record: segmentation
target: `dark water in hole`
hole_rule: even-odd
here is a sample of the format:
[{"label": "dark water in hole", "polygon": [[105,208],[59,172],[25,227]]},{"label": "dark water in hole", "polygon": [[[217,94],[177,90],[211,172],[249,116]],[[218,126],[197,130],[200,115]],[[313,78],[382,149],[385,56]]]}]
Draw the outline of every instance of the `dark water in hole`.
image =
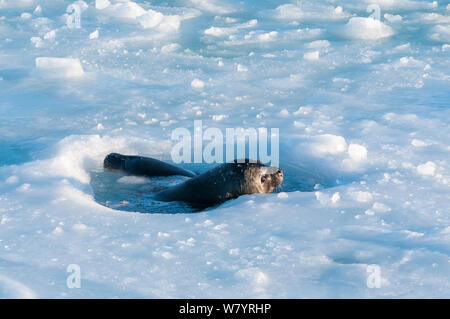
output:
[{"label": "dark water in hole", "polygon": [[[158,201],[153,198],[153,194],[158,191],[177,184],[190,178],[182,176],[154,177],[131,176],[119,172],[103,171],[91,172],[91,185],[93,189],[95,200],[102,205],[115,209],[127,211],[146,213],[164,213],[168,214],[185,213],[192,213],[204,211],[206,207],[196,207],[184,202],[164,202]],[[315,187],[326,188],[335,186],[339,183],[325,172],[313,171],[312,172],[293,164],[280,165],[284,173],[284,180],[282,186],[273,192],[313,191]],[[179,166],[198,173],[202,173],[214,167],[219,164],[180,164]],[[208,210],[215,208],[209,207]]]}]

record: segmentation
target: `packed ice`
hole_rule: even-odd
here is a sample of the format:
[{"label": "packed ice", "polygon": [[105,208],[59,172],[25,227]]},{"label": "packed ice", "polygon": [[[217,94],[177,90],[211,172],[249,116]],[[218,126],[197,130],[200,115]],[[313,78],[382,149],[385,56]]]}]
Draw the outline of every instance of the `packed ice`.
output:
[{"label": "packed ice", "polygon": [[[311,298],[450,297],[450,6],[448,1],[388,0],[255,1],[215,0],[148,1],[104,0],[0,0],[0,297],[11,298],[198,298]],[[279,128],[279,161],[286,179],[275,193],[246,195],[207,210],[196,212],[145,213],[145,187],[153,182],[145,177],[103,175],[103,158],[109,153],[138,154],[170,161],[172,131],[180,126],[193,132],[194,120],[202,120],[204,128]],[[80,269],[80,288],[67,284],[73,269]],[[103,185],[112,179],[116,188]]]}]

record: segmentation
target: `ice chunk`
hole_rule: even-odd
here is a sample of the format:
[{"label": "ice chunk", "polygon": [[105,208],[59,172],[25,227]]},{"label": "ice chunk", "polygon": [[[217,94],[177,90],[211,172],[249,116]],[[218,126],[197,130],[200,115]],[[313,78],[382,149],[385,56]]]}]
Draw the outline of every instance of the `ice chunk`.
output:
[{"label": "ice chunk", "polygon": [[314,21],[337,20],[349,17],[349,14],[343,10],[342,6],[335,7],[328,5],[317,3],[316,1],[312,2],[306,1],[299,1],[298,5],[290,4],[284,4],[279,6],[274,10],[269,10],[269,15],[276,19],[281,20],[303,20]]},{"label": "ice chunk", "polygon": [[249,69],[245,66],[241,64],[238,64],[237,67],[236,66],[238,72],[247,72],[248,70]]},{"label": "ice chunk", "polygon": [[279,19],[294,20],[301,19],[303,16],[303,12],[300,8],[300,7],[293,4],[285,4],[278,6],[275,10],[275,17]]},{"label": "ice chunk", "polygon": [[179,44],[175,43],[171,43],[166,45],[165,44],[162,48],[161,46],[161,53],[169,53],[174,52],[180,49],[182,47]]},{"label": "ice chunk", "polygon": [[83,76],[84,72],[81,65],[79,59],[69,58],[40,57],[35,59],[36,68],[43,77],[50,78],[77,78]]},{"label": "ice chunk", "polygon": [[437,1],[429,2],[425,1],[405,0],[363,0],[367,4],[375,4],[379,5],[382,9],[386,10],[399,9],[406,9],[410,10],[419,9],[431,9],[436,8],[438,4]]},{"label": "ice chunk", "polygon": [[27,12],[23,12],[20,17],[22,17],[20,18],[25,20],[27,19],[29,19],[33,16],[31,14]]},{"label": "ice chunk", "polygon": [[11,175],[13,176],[8,177],[5,182],[7,184],[14,184],[18,183],[19,179],[16,175]]},{"label": "ice chunk", "polygon": [[34,45],[36,48],[40,48],[44,46],[44,44],[41,38],[39,37],[32,37],[30,40]]},{"label": "ice chunk", "polygon": [[411,143],[413,146],[418,148],[427,146],[430,145],[426,142],[422,140],[417,139],[413,139],[411,142]]},{"label": "ice chunk", "polygon": [[435,175],[436,168],[436,164],[434,162],[430,161],[429,161],[425,163],[417,166],[417,170],[418,174],[426,176],[431,176]]},{"label": "ice chunk", "polygon": [[120,3],[115,4],[112,8],[112,14],[114,17],[123,18],[128,18],[135,19],[140,16],[146,13],[146,10],[136,3],[132,1],[128,2]]},{"label": "ice chunk", "polygon": [[436,13],[425,13],[427,14],[422,14],[418,23],[440,24],[446,24],[450,23],[450,16],[443,15]]},{"label": "ice chunk", "polygon": [[61,227],[57,226],[52,232],[52,234],[56,235],[60,235],[64,233],[64,231]]},{"label": "ice chunk", "polygon": [[217,37],[227,36],[231,33],[237,32],[235,31],[237,30],[230,28],[226,28],[216,27],[212,26],[204,31],[205,34]]},{"label": "ice chunk", "polygon": [[85,224],[77,223],[79,224],[74,224],[72,227],[73,230],[79,231],[83,231],[87,230],[87,226]]},{"label": "ice chunk", "polygon": [[229,116],[224,114],[220,114],[218,115],[213,115],[212,118],[214,121],[220,121],[228,117]]},{"label": "ice chunk", "polygon": [[450,25],[435,25],[431,30],[431,32],[430,39],[435,41],[442,42],[450,42]]},{"label": "ice chunk", "polygon": [[182,18],[178,15],[167,15],[169,16],[164,16],[164,17],[161,22],[157,27],[159,31],[164,32],[169,32],[178,30],[180,26],[181,20]]},{"label": "ice chunk", "polygon": [[191,87],[194,89],[198,90],[202,90],[203,89],[205,85],[204,82],[198,79],[194,79],[191,83]]},{"label": "ice chunk", "polygon": [[215,27],[213,26],[209,28],[204,31],[205,34],[211,36],[220,37],[229,36],[237,32],[242,29],[252,28],[258,24],[258,20],[257,19],[253,19],[244,23],[238,24],[231,27]]},{"label": "ice chunk", "polygon": [[95,3],[96,10],[97,9],[101,10],[107,8],[111,4],[109,0],[96,0]]},{"label": "ice chunk", "polygon": [[145,29],[149,28],[153,28],[160,24],[165,16],[161,13],[153,10],[148,10],[147,12],[137,17],[137,19],[141,26]]},{"label": "ice chunk", "polygon": [[280,192],[277,196],[277,198],[281,199],[285,199],[289,197],[289,195],[285,192]]},{"label": "ice chunk", "polygon": [[278,32],[274,31],[270,31],[272,32],[269,32],[261,34],[258,35],[258,39],[261,41],[272,41],[276,39],[278,35]]},{"label": "ice chunk", "polygon": [[34,0],[0,0],[0,9],[17,8],[33,7]]},{"label": "ice chunk", "polygon": [[211,12],[215,14],[228,14],[233,12],[235,10],[229,5],[225,5],[224,2],[226,1],[212,0],[191,0],[192,3],[198,8],[205,11]]},{"label": "ice chunk", "polygon": [[347,149],[347,144],[344,137],[330,134],[323,134],[313,138],[313,142],[310,145],[310,149],[313,154],[317,156],[324,156],[328,154],[336,155],[345,152]]},{"label": "ice chunk", "polygon": [[384,17],[388,22],[393,23],[397,23],[402,21],[402,16],[398,15],[394,15],[386,13],[385,15],[384,13]]},{"label": "ice chunk", "polygon": [[372,210],[376,212],[385,213],[391,211],[391,208],[383,203],[375,202],[372,206]]},{"label": "ice chunk", "polygon": [[58,30],[52,30],[48,32],[44,35],[44,39],[47,40],[51,40],[55,39],[57,31]]},{"label": "ice chunk", "polygon": [[364,203],[372,201],[373,197],[371,193],[370,192],[360,191],[350,191],[349,194],[355,201],[359,202]]},{"label": "ice chunk", "polygon": [[355,17],[350,19],[348,23],[344,27],[342,31],[342,35],[346,38],[352,39],[373,40],[389,37],[394,34],[394,30],[389,26],[378,20],[371,18]]},{"label": "ice chunk", "polygon": [[351,159],[355,161],[362,161],[366,159],[367,157],[367,151],[366,147],[363,146],[358,144],[350,144],[348,148],[348,152]]},{"label": "ice chunk", "polygon": [[338,202],[339,202],[340,198],[340,196],[339,192],[335,192],[332,196],[331,198],[331,202],[334,204]]},{"label": "ice chunk", "polygon": [[120,178],[117,181],[124,184],[143,184],[148,182],[148,180],[146,177],[136,176],[124,176]]},{"label": "ice chunk", "polygon": [[321,205],[325,205],[336,204],[340,201],[340,196],[339,192],[335,192],[332,196],[330,196],[327,194],[319,191],[315,191],[314,194],[316,198],[319,202]]},{"label": "ice chunk", "polygon": [[33,14],[38,15],[40,15],[42,12],[42,7],[39,5],[37,5],[33,12]]},{"label": "ice chunk", "polygon": [[303,55],[305,56],[303,56],[305,60],[311,61],[315,61],[319,59],[319,51],[311,51],[313,52],[308,52]]},{"label": "ice chunk", "polygon": [[99,36],[99,32],[100,31],[96,30],[95,31],[89,34],[89,39],[97,39]]},{"label": "ice chunk", "polygon": [[[30,299],[33,299],[37,297],[34,291],[22,283],[6,276],[0,274],[0,290],[2,293],[2,297],[5,298]],[[1,7],[1,2],[0,3],[0,9]]]},{"label": "ice chunk", "polygon": [[289,111],[285,108],[283,109],[278,113],[280,117],[289,117],[290,115]]},{"label": "ice chunk", "polygon": [[310,49],[317,49],[326,48],[330,46],[330,42],[327,40],[315,40],[317,41],[312,41],[304,46]]},{"label": "ice chunk", "polygon": [[26,183],[21,185],[16,189],[18,192],[26,192],[30,190],[31,185],[29,183]]}]

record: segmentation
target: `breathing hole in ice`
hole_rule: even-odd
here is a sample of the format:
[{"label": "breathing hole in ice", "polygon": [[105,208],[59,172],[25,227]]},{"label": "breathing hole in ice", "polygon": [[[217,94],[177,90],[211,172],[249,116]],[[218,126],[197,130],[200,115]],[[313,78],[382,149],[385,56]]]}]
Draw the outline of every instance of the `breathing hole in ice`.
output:
[{"label": "breathing hole in ice", "polygon": [[[205,208],[207,207],[197,206],[183,202],[164,202],[158,201],[153,198],[154,193],[182,182],[190,178],[182,176],[169,176],[153,177],[133,176],[122,173],[99,170],[90,172],[91,178],[91,185],[94,195],[95,200],[102,205],[115,209],[125,211],[145,213],[161,213],[165,214],[194,213],[215,208],[213,207]],[[284,177],[283,184],[273,192],[288,192],[297,191],[308,192],[320,189],[329,188],[342,183],[326,173],[315,170],[308,170],[297,165],[284,163],[286,164],[280,166],[284,173]],[[182,167],[198,173],[206,172],[218,164],[181,164]]]}]

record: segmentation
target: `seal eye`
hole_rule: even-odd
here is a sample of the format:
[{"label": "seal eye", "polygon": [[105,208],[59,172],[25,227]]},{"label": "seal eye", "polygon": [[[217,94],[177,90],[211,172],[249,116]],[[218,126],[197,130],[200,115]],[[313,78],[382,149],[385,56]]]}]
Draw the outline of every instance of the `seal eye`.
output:
[{"label": "seal eye", "polygon": [[264,183],[265,182],[267,177],[265,176],[267,175],[263,175],[261,178],[261,183]]}]

